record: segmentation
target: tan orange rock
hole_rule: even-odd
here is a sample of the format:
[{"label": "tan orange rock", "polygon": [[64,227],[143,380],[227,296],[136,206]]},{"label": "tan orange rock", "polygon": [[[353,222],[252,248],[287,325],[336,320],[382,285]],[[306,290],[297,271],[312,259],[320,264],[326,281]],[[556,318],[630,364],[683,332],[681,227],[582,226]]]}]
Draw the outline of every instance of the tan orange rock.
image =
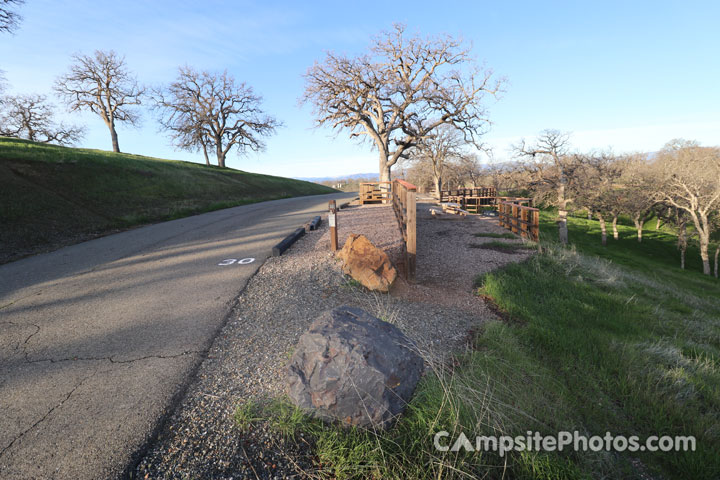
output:
[{"label": "tan orange rock", "polygon": [[337,255],[343,262],[343,272],[359,282],[368,289],[383,292],[387,292],[397,276],[397,272],[386,253],[372,244],[364,235],[356,234],[351,234],[340,251]]}]

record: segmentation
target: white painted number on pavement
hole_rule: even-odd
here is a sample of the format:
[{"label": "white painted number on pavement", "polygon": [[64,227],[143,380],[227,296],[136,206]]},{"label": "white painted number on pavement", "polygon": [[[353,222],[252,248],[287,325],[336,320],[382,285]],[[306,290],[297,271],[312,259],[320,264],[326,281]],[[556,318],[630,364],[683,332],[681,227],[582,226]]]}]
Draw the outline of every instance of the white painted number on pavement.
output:
[{"label": "white painted number on pavement", "polygon": [[253,263],[255,260],[255,258],[244,258],[239,260],[237,259],[232,258],[230,259],[226,259],[217,264],[219,265],[217,266],[226,266],[231,265],[236,263],[239,265],[245,265]]}]

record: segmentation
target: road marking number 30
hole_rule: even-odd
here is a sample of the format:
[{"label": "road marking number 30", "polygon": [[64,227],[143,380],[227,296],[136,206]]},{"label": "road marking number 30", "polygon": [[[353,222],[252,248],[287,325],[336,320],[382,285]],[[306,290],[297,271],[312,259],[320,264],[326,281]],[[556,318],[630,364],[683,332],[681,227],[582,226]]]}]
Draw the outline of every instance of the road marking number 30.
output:
[{"label": "road marking number 30", "polygon": [[255,258],[247,258],[239,259],[229,258],[231,259],[226,259],[217,264],[219,265],[217,266],[225,266],[232,265],[236,263],[239,265],[245,265],[253,263],[255,260]]}]

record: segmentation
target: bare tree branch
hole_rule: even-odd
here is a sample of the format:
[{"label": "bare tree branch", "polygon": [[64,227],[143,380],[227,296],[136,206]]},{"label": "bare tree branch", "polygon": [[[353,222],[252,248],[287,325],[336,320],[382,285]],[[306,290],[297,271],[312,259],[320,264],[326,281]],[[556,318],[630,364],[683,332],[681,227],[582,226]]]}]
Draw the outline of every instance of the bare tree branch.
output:
[{"label": "bare tree branch", "polygon": [[348,131],[351,138],[363,137],[369,138],[379,152],[380,180],[387,181],[390,177],[390,169],[401,159],[409,157],[410,151],[442,125],[450,125],[461,132],[467,142],[478,144],[480,136],[486,132],[490,124],[483,102],[487,94],[494,95],[499,91],[502,81],[492,81],[492,72],[474,66],[469,50],[459,41],[449,37],[431,38],[407,37],[403,25],[395,25],[392,31],[385,32],[375,39],[368,54],[354,58],[328,53],[324,61],[311,67],[305,76],[306,84],[303,102],[313,104],[317,124]]},{"label": "bare tree branch", "polygon": [[3,101],[5,111],[0,120],[0,135],[27,139],[33,141],[45,143],[56,143],[62,145],[71,145],[80,140],[84,134],[84,128],[75,126],[67,126],[62,123],[56,124],[54,120],[54,106],[48,102],[45,95],[32,94],[34,95],[21,95],[5,97]]},{"label": "bare tree branch", "polygon": [[708,249],[716,218],[720,213],[720,149],[716,148],[700,147],[697,142],[688,142],[681,140],[673,140],[664,147],[653,166],[656,173],[657,195],[659,199],[688,214],[693,222],[698,236],[704,273],[710,275],[710,265]]},{"label": "bare tree branch", "polygon": [[463,148],[466,144],[463,135],[457,130],[449,125],[443,125],[418,143],[417,147],[413,150],[414,154],[410,157],[409,161],[419,167],[425,168],[431,174],[436,193],[439,199],[444,172],[451,160],[457,160],[463,157]]},{"label": "bare tree branch", "polygon": [[124,57],[120,57],[113,51],[107,52],[96,50],[93,56],[77,54],[73,56],[74,63],[70,67],[70,72],[58,78],[55,84],[55,90],[67,104],[70,111],[88,110],[100,116],[110,131],[114,153],[120,151],[115,123],[122,122],[137,126],[140,117],[133,108],[141,104],[145,90],[130,73],[127,68]]},{"label": "bare tree branch", "polygon": [[562,244],[568,244],[567,214],[568,210],[568,205],[573,201],[573,197],[578,193],[579,179],[578,173],[582,166],[583,158],[579,155],[570,153],[569,134],[554,130],[544,130],[538,137],[534,145],[528,145],[523,139],[514,149],[516,156],[524,160],[524,166],[531,179],[530,188],[534,193],[536,200],[545,202],[558,208],[558,219],[559,239]]},{"label": "bare tree branch", "polygon": [[208,148],[215,149],[218,165],[224,168],[227,154],[234,147],[241,154],[249,151],[260,151],[266,148],[262,138],[272,134],[282,124],[274,118],[264,113],[260,106],[262,98],[254,93],[252,88],[244,83],[236,84],[235,79],[226,72],[216,74],[205,71],[199,72],[189,67],[180,67],[177,80],[165,87],[155,89],[153,94],[155,107],[159,112],[161,125],[170,132],[174,145],[182,149],[192,151],[202,150],[209,165]]},{"label": "bare tree branch", "polygon": [[17,28],[22,18],[16,11],[13,11],[13,9],[25,3],[25,0],[0,0],[0,32],[13,33]]}]

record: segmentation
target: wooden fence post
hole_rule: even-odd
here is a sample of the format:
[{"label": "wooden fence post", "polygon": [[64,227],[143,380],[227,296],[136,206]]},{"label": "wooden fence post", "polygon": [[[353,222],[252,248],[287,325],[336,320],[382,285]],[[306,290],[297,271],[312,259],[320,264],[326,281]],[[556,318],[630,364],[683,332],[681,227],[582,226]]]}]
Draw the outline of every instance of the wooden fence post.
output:
[{"label": "wooden fence post", "polygon": [[338,250],[338,246],[337,225],[336,227],[337,219],[337,212],[336,203],[334,199],[329,202],[329,209],[328,220],[330,233],[331,243],[331,251],[335,252]]},{"label": "wooden fence post", "polygon": [[411,283],[415,281],[416,265],[416,191],[407,189],[406,205],[407,223],[407,257],[408,279]]}]

